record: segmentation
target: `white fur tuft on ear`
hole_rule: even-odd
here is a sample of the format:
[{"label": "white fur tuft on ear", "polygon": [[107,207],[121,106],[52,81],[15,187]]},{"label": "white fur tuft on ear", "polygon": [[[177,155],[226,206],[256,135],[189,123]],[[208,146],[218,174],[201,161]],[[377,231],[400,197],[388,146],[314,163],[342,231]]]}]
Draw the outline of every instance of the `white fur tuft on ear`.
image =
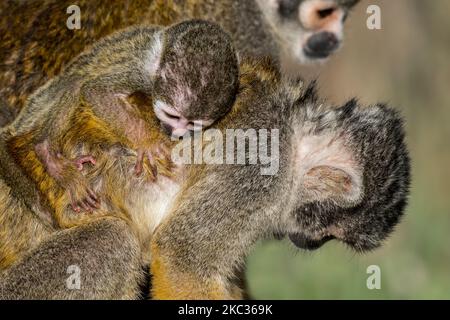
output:
[{"label": "white fur tuft on ear", "polygon": [[361,198],[363,191],[362,174],[358,164],[350,148],[345,145],[345,136],[329,132],[325,132],[318,135],[306,135],[295,138],[297,147],[295,155],[296,167],[297,173],[301,183],[304,187],[305,192],[313,199],[318,201],[328,199],[346,203],[350,205],[356,202]]}]

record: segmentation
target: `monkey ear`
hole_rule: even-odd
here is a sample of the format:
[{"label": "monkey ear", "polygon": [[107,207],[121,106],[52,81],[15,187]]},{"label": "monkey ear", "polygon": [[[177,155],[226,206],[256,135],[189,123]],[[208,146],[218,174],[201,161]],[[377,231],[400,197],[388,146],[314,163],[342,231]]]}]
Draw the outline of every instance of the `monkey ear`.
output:
[{"label": "monkey ear", "polygon": [[361,185],[359,176],[353,176],[349,171],[345,171],[345,169],[333,167],[331,166],[322,165],[312,168],[304,175],[304,185],[310,197],[315,201],[323,201],[325,200],[332,201],[339,204],[344,207],[355,204],[359,200],[361,193]]},{"label": "monkey ear", "polygon": [[344,136],[336,136],[329,132],[315,136],[306,136],[301,139],[297,153],[298,168],[300,169],[300,179],[302,186],[302,194],[307,201],[331,201],[338,204],[342,207],[349,207],[360,201],[363,193],[362,173],[355,156],[349,147],[345,145],[345,141]]}]

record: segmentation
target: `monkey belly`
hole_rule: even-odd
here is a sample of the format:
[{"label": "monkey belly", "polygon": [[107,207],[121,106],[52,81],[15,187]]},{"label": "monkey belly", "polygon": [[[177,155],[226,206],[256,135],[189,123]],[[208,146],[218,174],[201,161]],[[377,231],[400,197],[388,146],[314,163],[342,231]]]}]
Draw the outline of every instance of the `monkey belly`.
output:
[{"label": "monkey belly", "polygon": [[146,183],[141,185],[131,192],[126,204],[131,220],[141,242],[144,254],[143,258],[145,263],[148,264],[151,258],[149,249],[152,236],[157,227],[164,219],[170,211],[172,205],[180,189],[180,182],[164,176],[159,176],[156,182]]}]

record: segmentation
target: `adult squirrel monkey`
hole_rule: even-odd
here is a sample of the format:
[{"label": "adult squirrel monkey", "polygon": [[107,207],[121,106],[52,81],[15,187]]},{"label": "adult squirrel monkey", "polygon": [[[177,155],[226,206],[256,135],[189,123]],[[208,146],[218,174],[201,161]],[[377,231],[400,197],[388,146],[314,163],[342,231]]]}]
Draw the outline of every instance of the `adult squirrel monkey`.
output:
[{"label": "adult squirrel monkey", "polygon": [[[332,239],[340,241],[359,251],[374,249],[393,231],[405,208],[410,176],[409,159],[405,144],[401,118],[395,111],[381,104],[364,108],[352,101],[338,108],[329,108],[317,99],[313,85],[307,86],[302,82],[286,79],[269,60],[243,59],[240,64],[240,89],[231,111],[211,127],[224,135],[228,129],[278,130],[278,136],[270,137],[268,152],[279,150],[279,169],[271,175],[261,175],[266,163],[181,165],[172,171],[173,177],[160,176],[156,182],[149,182],[142,176],[133,175],[137,155],[128,145],[85,142],[81,149],[75,142],[80,136],[69,136],[65,149],[74,156],[86,154],[84,147],[96,153],[97,165],[86,172],[86,178],[104,198],[100,209],[89,215],[75,215],[72,229],[46,223],[46,205],[40,200],[41,194],[20,165],[29,156],[13,151],[21,145],[15,137],[3,137],[0,144],[2,149],[0,161],[0,260],[3,271],[0,275],[0,297],[5,298],[113,299],[139,297],[139,286],[143,280],[142,266],[150,262],[152,279],[152,297],[158,299],[240,299],[242,293],[235,279],[253,245],[260,240],[278,234],[286,235],[299,247],[313,249]],[[68,268],[80,270],[82,276],[80,291],[67,288]],[[245,160],[251,158],[253,150],[247,147]],[[238,147],[233,142],[231,151],[236,152]],[[56,194],[55,201],[60,201],[61,194]],[[11,141],[17,144],[11,150]]]}]

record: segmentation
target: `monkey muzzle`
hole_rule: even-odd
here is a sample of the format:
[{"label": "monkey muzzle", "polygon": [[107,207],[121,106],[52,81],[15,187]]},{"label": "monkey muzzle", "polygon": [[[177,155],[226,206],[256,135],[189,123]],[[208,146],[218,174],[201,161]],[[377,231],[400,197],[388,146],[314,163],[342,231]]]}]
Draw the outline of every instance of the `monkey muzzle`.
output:
[{"label": "monkey muzzle", "polygon": [[335,239],[335,237],[330,235],[323,238],[319,240],[313,239],[312,239],[301,233],[297,233],[293,234],[289,234],[289,238],[290,240],[296,247],[307,250],[315,250],[319,248],[324,244],[329,241]]},{"label": "monkey muzzle", "polygon": [[337,37],[334,33],[330,32],[322,32],[311,35],[308,39],[304,48],[304,54],[310,58],[321,59],[326,58],[331,55],[334,51],[338,49],[340,43]]}]

